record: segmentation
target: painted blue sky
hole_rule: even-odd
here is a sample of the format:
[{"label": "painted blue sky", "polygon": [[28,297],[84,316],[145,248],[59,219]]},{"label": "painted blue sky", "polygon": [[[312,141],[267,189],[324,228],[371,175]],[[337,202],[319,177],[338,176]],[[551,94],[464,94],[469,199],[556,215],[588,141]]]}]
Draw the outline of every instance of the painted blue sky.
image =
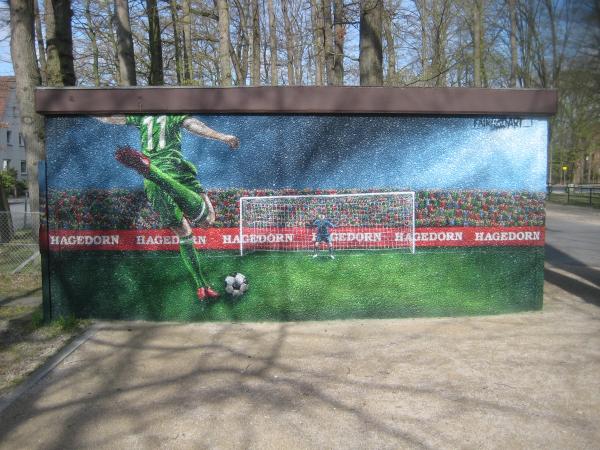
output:
[{"label": "painted blue sky", "polygon": [[[240,137],[241,147],[233,152],[224,144],[195,136],[186,131],[182,131],[182,146],[185,157],[198,167],[198,177],[205,188],[351,188],[366,189],[390,187],[415,190],[428,189],[478,189],[546,191],[547,119],[524,119],[520,128],[475,127],[473,118],[446,117],[369,116],[233,115],[195,116],[215,130]],[[115,162],[114,153],[118,146],[129,145],[139,149],[139,133],[136,127],[104,124],[90,117],[57,117],[47,119],[47,157],[49,186],[56,188],[142,188],[141,176]]]}]

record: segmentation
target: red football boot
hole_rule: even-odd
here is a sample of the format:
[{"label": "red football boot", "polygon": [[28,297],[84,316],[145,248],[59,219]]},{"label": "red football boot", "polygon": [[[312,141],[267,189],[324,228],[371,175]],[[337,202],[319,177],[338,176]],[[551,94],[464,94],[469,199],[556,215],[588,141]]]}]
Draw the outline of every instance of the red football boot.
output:
[{"label": "red football boot", "polygon": [[207,296],[206,291],[204,287],[200,287],[199,289],[198,287],[197,294],[198,300],[201,302],[203,302]]},{"label": "red football boot", "polygon": [[135,170],[140,174],[145,177],[149,174],[150,170],[150,159],[141,153],[130,147],[121,147],[116,150],[115,156],[116,160],[125,166],[131,168]]},{"label": "red football boot", "polygon": [[209,298],[217,298],[221,295],[217,292],[215,291],[210,287],[208,286],[204,288],[206,295]]}]

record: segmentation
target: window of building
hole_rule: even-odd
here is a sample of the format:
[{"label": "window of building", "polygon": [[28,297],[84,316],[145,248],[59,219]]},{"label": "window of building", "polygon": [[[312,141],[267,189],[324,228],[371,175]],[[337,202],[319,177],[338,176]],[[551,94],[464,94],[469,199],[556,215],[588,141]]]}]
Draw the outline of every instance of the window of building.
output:
[{"label": "window of building", "polygon": [[21,171],[21,175],[26,175],[27,173],[27,169],[26,160],[21,160],[20,167]]},{"label": "window of building", "polygon": [[24,141],[23,137],[21,133],[19,133],[19,146],[24,146]]},{"label": "window of building", "polygon": [[4,159],[2,163],[2,170],[8,170],[10,167],[10,159]]},{"label": "window of building", "polygon": [[12,145],[12,141],[11,143],[12,137],[12,131],[7,129],[6,134],[7,145]]}]

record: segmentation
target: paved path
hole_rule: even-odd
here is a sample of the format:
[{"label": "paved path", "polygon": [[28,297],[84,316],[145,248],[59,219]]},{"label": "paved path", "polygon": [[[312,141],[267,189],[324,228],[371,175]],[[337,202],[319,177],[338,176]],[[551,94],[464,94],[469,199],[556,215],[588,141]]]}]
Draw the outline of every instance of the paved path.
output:
[{"label": "paved path", "polygon": [[546,260],[555,265],[573,265],[580,266],[585,265],[591,267],[600,268],[600,210],[596,209],[559,205],[548,203],[547,208],[548,217],[546,230],[547,234],[547,251]]},{"label": "paved path", "polygon": [[600,210],[579,207],[554,205],[549,203],[547,208],[546,247],[546,267],[545,276],[546,282],[559,287],[571,294],[596,305],[600,307]]},{"label": "paved path", "polygon": [[[542,312],[466,318],[250,324],[190,324],[104,323],[96,334],[57,366],[49,375],[0,416],[0,448],[30,448],[318,448],[538,448],[551,449],[598,448],[600,436],[600,308],[593,303],[600,293],[594,252],[576,236],[580,231],[594,236],[600,224],[587,228],[595,219],[585,219],[572,226],[550,207],[548,221],[548,243],[557,250],[549,262],[545,292],[545,307]],[[573,241],[570,245],[560,236],[568,231]]]}]

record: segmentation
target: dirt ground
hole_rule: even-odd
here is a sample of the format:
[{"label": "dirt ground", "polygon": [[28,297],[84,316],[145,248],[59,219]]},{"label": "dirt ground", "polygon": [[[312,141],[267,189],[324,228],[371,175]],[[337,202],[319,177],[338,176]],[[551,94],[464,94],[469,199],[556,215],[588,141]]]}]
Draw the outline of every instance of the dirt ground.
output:
[{"label": "dirt ground", "polygon": [[[12,299],[8,297],[0,301],[0,395],[10,392],[13,388],[64,346],[87,326],[87,322],[72,320],[62,321],[49,324],[42,324],[41,299],[38,297],[24,295]],[[8,299],[7,304],[1,303]]]},{"label": "dirt ground", "polygon": [[[544,309],[540,312],[485,317],[256,324],[207,324],[101,323],[99,330],[28,392],[0,414],[0,447],[8,449],[35,448],[379,448],[492,448],[597,449],[600,438],[600,267],[594,264],[596,252],[588,250],[597,243],[579,242],[577,233],[600,231],[600,216],[582,220],[580,230],[569,215],[553,215],[550,208],[548,230],[550,258],[546,273]],[[569,234],[578,248],[571,252],[561,234]]]},{"label": "dirt ground", "polygon": [[575,298],[566,299],[564,290],[548,285],[544,312],[473,318],[258,324],[195,324],[187,325],[132,323],[104,324],[102,329],[60,364],[47,378],[4,412],[0,424],[0,440],[5,448],[232,448],[596,448],[600,439],[600,308]]}]

